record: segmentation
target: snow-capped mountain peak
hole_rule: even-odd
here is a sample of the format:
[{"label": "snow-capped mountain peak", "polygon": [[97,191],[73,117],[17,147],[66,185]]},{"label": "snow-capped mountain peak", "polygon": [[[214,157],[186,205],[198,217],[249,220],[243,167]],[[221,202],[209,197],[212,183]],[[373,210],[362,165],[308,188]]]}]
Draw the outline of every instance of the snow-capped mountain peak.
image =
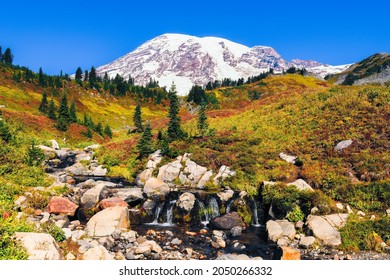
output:
[{"label": "snow-capped mountain peak", "polygon": [[[272,47],[264,46],[256,46],[251,48],[222,38],[214,37],[205,37],[201,38],[188,35],[167,33],[151,39],[132,52],[125,55],[111,63],[97,68],[98,74],[103,75],[106,71],[111,78],[118,74],[126,78],[130,76],[134,79],[136,84],[146,85],[152,79],[157,80],[160,86],[170,87],[174,81],[179,95],[186,95],[194,84],[203,85],[210,81],[219,80],[230,78],[234,80],[254,76],[273,68],[275,72],[280,72],[292,66],[303,67],[303,61],[296,61],[299,63],[290,63],[283,59]],[[326,66],[320,63],[312,62],[312,66]]]}]

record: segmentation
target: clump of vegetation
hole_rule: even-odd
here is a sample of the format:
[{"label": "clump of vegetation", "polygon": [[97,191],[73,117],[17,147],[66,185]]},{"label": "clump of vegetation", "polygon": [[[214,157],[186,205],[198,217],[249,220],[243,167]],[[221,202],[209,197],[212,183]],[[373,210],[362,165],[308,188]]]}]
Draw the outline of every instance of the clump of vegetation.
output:
[{"label": "clump of vegetation", "polygon": [[371,250],[381,252],[381,242],[390,242],[390,218],[386,217],[380,218],[376,220],[362,220],[358,217],[354,215],[350,215],[349,219],[344,227],[340,229],[341,236],[342,240],[342,248],[349,250],[355,251],[362,250]]},{"label": "clump of vegetation", "polygon": [[51,222],[47,222],[40,225],[40,228],[42,232],[50,234],[57,242],[60,242],[66,240],[66,238],[65,234],[61,228],[60,228],[55,224]]}]

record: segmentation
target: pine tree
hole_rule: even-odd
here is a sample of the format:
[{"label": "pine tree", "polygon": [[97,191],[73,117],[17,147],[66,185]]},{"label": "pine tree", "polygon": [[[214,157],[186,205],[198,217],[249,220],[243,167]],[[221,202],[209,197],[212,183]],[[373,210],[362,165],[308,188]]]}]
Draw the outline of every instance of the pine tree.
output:
[{"label": "pine tree", "polygon": [[11,51],[10,48],[7,48],[2,56],[2,59],[5,64],[12,65],[14,56]]},{"label": "pine tree", "polygon": [[79,67],[78,67],[75,74],[75,81],[80,84],[81,84],[82,80],[82,69]]},{"label": "pine tree", "polygon": [[206,104],[202,102],[198,117],[197,127],[199,131],[199,132],[202,137],[207,133],[208,127],[207,117],[205,112],[206,110]]},{"label": "pine tree", "polygon": [[179,116],[180,107],[179,106],[179,102],[176,91],[176,88],[174,84],[172,84],[171,88],[168,94],[169,96],[170,105],[169,110],[169,115],[168,115],[170,120],[168,126],[168,136],[171,141],[179,139],[182,139],[185,135],[184,131],[181,128],[181,120]]},{"label": "pine tree", "polygon": [[56,110],[53,98],[51,98],[51,101],[50,101],[47,114],[50,119],[56,120],[57,118],[56,114]]},{"label": "pine tree", "polygon": [[72,100],[69,110],[69,119],[71,123],[77,123],[78,121],[76,114],[76,111],[75,102],[76,101]]},{"label": "pine tree", "polygon": [[60,101],[60,104],[58,112],[57,127],[60,131],[66,131],[68,128],[69,122],[70,124],[69,110],[67,98],[65,93],[64,93]]},{"label": "pine tree", "polygon": [[61,101],[60,99],[60,104],[58,112],[58,119],[63,119],[68,123],[70,118],[69,117],[69,110],[67,98],[65,92],[62,96]]},{"label": "pine tree", "polygon": [[96,85],[97,81],[97,77],[96,70],[94,66],[92,66],[90,71],[89,73],[89,77],[88,79],[90,84],[90,88],[94,88]]},{"label": "pine tree", "polygon": [[5,121],[0,118],[0,139],[8,143],[12,138],[12,135],[9,127]]},{"label": "pine tree", "polygon": [[38,76],[38,81],[41,86],[44,87],[46,86],[46,82],[44,74],[42,69],[40,66]]},{"label": "pine tree", "polygon": [[94,131],[100,135],[103,136],[103,129],[102,124],[100,121],[95,127]]},{"label": "pine tree", "polygon": [[153,137],[152,130],[149,122],[148,122],[145,127],[142,134],[140,139],[137,145],[138,150],[140,158],[141,157],[146,156],[152,153],[153,151],[153,142],[152,144]]},{"label": "pine tree", "polygon": [[89,74],[88,70],[85,70],[84,77],[84,81],[88,81],[89,79]]},{"label": "pine tree", "polygon": [[107,123],[104,129],[104,134],[108,136],[110,138],[114,137],[113,136],[112,130],[111,129],[109,125]]},{"label": "pine tree", "polygon": [[138,132],[142,132],[143,130],[142,117],[141,108],[140,104],[138,104],[135,109],[133,117],[134,126],[136,127],[136,131]]},{"label": "pine tree", "polygon": [[48,111],[48,105],[47,94],[45,90],[42,95],[42,99],[39,107],[39,111],[46,114]]},{"label": "pine tree", "polygon": [[103,84],[104,90],[108,90],[109,89],[110,81],[109,77],[108,76],[107,72],[105,72],[105,74],[103,78]]},{"label": "pine tree", "polygon": [[30,166],[37,166],[41,165],[45,158],[45,156],[41,149],[37,147],[34,140],[33,140],[30,147],[28,149],[24,159],[26,163]]}]

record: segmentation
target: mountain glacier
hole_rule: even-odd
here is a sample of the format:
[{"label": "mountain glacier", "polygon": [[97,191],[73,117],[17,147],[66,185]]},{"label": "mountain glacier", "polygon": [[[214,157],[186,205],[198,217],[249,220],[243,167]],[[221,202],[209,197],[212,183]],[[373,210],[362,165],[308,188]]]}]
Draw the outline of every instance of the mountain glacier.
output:
[{"label": "mountain glacier", "polygon": [[135,50],[110,63],[97,68],[97,74],[102,75],[107,74],[112,78],[118,74],[125,78],[132,77],[136,84],[145,85],[152,79],[158,81],[160,86],[170,87],[173,81],[175,83],[178,95],[186,95],[194,84],[204,85],[211,81],[229,78],[235,80],[254,76],[273,68],[276,74],[293,66],[306,69],[316,75],[323,77],[329,73],[338,73],[345,69],[348,65],[334,67],[314,61],[296,60],[289,62],[283,59],[272,47],[264,46],[256,46],[251,48],[222,38],[212,37],[205,37],[201,38],[193,36],[178,34],[164,34],[146,42]]}]

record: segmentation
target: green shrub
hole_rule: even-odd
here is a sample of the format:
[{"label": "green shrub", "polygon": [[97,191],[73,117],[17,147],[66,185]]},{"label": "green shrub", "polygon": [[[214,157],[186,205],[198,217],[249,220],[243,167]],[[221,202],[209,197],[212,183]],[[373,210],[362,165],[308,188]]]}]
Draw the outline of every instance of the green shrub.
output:
[{"label": "green shrub", "polygon": [[28,232],[33,231],[33,227],[24,220],[17,219],[13,216],[9,218],[4,219],[4,218],[0,216],[0,260],[26,260],[28,257],[28,255],[24,248],[21,247],[12,237],[15,232]]},{"label": "green shrub", "polygon": [[294,208],[299,198],[299,192],[295,186],[287,186],[283,184],[278,184],[276,185],[265,185],[262,191],[263,201],[267,204],[272,205],[273,212],[278,219],[286,217],[287,213],[291,212]]},{"label": "green shrub", "polygon": [[41,224],[41,230],[42,232],[50,234],[57,242],[60,242],[66,240],[66,237],[64,231],[55,224],[54,223],[46,222],[48,223]]},{"label": "green shrub", "polygon": [[298,205],[295,205],[293,209],[293,210],[288,213],[286,218],[291,222],[295,223],[299,221],[303,221],[305,217],[304,213],[302,211]]},{"label": "green shrub", "polygon": [[380,251],[381,249],[380,244],[382,240],[386,242],[390,240],[390,218],[388,217],[381,218],[377,220],[360,220],[356,215],[351,215],[348,220],[345,226],[339,230],[340,232],[342,240],[342,248],[348,250],[356,251],[361,250],[371,250]]}]

